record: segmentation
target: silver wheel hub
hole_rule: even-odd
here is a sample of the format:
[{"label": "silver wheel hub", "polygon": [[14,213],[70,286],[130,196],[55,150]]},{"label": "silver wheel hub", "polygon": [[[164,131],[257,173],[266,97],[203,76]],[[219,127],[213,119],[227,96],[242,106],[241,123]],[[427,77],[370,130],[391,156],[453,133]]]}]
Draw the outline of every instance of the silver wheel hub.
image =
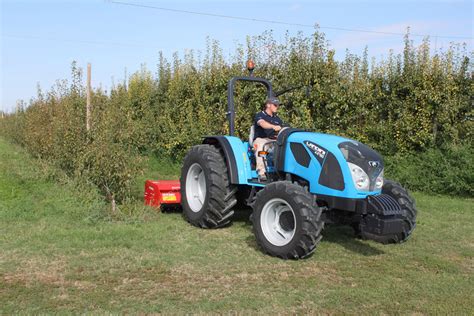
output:
[{"label": "silver wheel hub", "polygon": [[289,243],[294,237],[296,229],[296,222],[295,213],[289,203],[282,199],[278,198],[275,198],[268,201],[263,207],[260,218],[260,224],[265,238],[272,244],[276,246],[283,246]]},{"label": "silver wheel hub", "polygon": [[194,163],[188,170],[186,178],[186,199],[188,204],[192,211],[197,213],[201,210],[205,200],[206,194],[206,180],[203,168],[198,163]]}]

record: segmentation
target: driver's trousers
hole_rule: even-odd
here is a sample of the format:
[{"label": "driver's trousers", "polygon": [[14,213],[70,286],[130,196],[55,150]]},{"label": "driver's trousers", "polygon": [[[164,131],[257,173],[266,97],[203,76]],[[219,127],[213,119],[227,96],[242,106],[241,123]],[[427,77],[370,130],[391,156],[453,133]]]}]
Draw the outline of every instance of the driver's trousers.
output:
[{"label": "driver's trousers", "polygon": [[258,175],[260,176],[264,176],[265,174],[265,167],[264,162],[262,157],[259,157],[258,152],[263,150],[264,145],[269,142],[275,140],[273,140],[269,138],[256,138],[253,142],[254,150],[256,161],[256,170]]}]

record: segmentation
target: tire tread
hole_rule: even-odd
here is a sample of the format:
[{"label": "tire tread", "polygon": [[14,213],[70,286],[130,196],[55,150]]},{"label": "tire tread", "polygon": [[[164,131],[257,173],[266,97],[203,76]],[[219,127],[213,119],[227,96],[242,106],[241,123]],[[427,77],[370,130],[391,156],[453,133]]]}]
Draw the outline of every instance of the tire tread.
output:
[{"label": "tire tread", "polygon": [[[216,228],[228,225],[231,221],[234,213],[233,208],[237,201],[235,195],[237,189],[234,185],[230,184],[227,167],[222,153],[217,147],[206,144],[193,146],[184,159],[184,166],[191,164],[186,161],[194,160],[198,157],[202,157],[206,164],[206,168],[210,171],[206,181],[209,181],[208,191],[207,194],[209,195],[208,202],[204,207],[207,207],[202,216],[196,220],[192,220],[187,214],[188,213],[185,208],[183,214],[187,221],[193,225],[203,228]],[[187,171],[183,169],[181,176],[181,187],[185,187],[185,178]]]},{"label": "tire tread", "polygon": [[[296,242],[292,248],[285,251],[278,251],[266,246],[264,238],[259,238],[260,235],[254,217],[254,225],[253,229],[256,237],[258,246],[264,253],[284,259],[301,259],[309,257],[315,250],[322,237],[321,232],[324,226],[324,222],[320,220],[321,216],[322,210],[316,203],[316,197],[307,190],[298,184],[288,181],[279,181],[274,183],[269,184],[263,189],[258,192],[256,198],[256,202],[254,205],[254,212],[258,212],[256,208],[263,206],[267,195],[269,191],[284,192],[289,196],[293,197],[293,202],[298,206],[302,224],[301,231],[301,238]],[[289,244],[293,244],[292,240]]]}]

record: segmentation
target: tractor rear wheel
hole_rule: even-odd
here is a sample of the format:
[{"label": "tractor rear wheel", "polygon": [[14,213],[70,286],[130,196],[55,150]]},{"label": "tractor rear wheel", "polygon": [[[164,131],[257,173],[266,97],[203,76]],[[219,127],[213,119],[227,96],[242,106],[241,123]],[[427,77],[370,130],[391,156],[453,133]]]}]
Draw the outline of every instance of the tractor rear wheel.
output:
[{"label": "tractor rear wheel", "polygon": [[253,223],[253,230],[258,244],[265,253],[285,259],[296,259],[305,258],[312,254],[322,237],[321,232],[325,223],[321,220],[322,209],[317,205],[315,196],[309,193],[306,188],[294,183],[286,181],[280,181],[266,185],[265,188],[258,192],[254,206]]},{"label": "tractor rear wheel", "polygon": [[222,154],[218,148],[205,144],[192,147],[186,156],[182,167],[180,180],[181,186],[183,214],[187,221],[196,226],[203,228],[215,228],[225,226],[231,222],[231,218],[234,213],[233,208],[237,202],[235,196],[237,187],[230,184],[228,177],[228,171]]},{"label": "tractor rear wheel", "polygon": [[401,232],[394,234],[383,236],[379,236],[368,233],[358,227],[360,236],[364,239],[370,239],[384,244],[397,243],[401,243],[407,240],[411,235],[416,225],[416,221],[417,211],[415,205],[415,201],[405,189],[397,182],[390,180],[386,180],[382,188],[382,193],[389,195],[397,201],[403,212],[401,216],[404,222],[404,228]]}]

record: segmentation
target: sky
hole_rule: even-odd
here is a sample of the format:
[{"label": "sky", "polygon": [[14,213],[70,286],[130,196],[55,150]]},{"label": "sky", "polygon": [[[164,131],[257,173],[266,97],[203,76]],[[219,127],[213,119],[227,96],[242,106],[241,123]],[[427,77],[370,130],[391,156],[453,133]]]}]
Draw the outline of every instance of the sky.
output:
[{"label": "sky", "polygon": [[[310,26],[317,23],[336,52],[336,57],[343,58],[346,50],[361,55],[366,45],[370,56],[379,60],[387,56],[390,48],[399,53],[403,47],[403,36],[399,35],[339,30],[333,28],[393,33],[405,33],[408,26],[413,34],[431,34],[432,49],[445,49],[451,43],[466,43],[468,51],[474,51],[473,1],[451,0],[416,1],[412,0],[354,0],[327,0],[305,1],[294,0],[254,1],[247,0],[233,1],[195,1],[77,0],[51,1],[31,0],[0,0],[1,37],[0,48],[1,69],[0,84],[1,111],[8,112],[14,111],[18,99],[27,100],[36,96],[38,83],[43,90],[48,90],[60,79],[70,79],[71,63],[75,60],[80,68],[86,69],[88,63],[92,63],[92,86],[107,89],[115,82],[123,81],[125,76],[139,70],[144,63],[150,71],[155,72],[159,52],[170,58],[175,51],[182,55],[186,50],[205,50],[207,37],[219,41],[225,55],[230,57],[239,43],[244,45],[247,36],[257,35],[272,29],[275,39],[282,39],[287,31],[294,36],[299,31],[308,36],[315,31]],[[155,9],[157,8],[197,12],[287,23],[283,24],[235,19]],[[420,44],[422,37],[413,36],[414,44]]]}]

